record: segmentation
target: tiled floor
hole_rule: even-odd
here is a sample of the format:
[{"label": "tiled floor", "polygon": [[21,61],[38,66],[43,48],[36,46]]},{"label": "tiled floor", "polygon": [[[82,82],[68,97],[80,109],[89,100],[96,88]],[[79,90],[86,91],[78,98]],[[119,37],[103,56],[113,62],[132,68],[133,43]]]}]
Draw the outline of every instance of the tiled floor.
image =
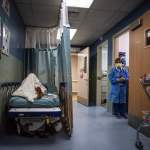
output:
[{"label": "tiled floor", "polygon": [[[37,137],[33,138],[28,138],[16,136],[6,136],[2,138],[0,138],[0,150],[137,150],[134,146],[136,131],[127,125],[127,120],[121,119],[119,120],[112,116],[111,114],[107,113],[105,108],[99,107],[86,107],[82,105],[75,102],[74,103],[74,130],[72,138],[70,140],[66,138],[66,137],[63,133],[55,135],[45,139],[41,139]],[[144,143],[145,149],[143,150],[150,150],[150,140],[142,135],[142,139]]]}]

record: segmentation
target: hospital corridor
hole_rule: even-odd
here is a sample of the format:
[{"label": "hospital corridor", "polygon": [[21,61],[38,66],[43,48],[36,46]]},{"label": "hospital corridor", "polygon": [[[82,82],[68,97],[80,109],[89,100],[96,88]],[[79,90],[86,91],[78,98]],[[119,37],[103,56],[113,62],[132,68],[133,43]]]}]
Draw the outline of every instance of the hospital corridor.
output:
[{"label": "hospital corridor", "polygon": [[150,150],[150,49],[150,0],[0,0],[0,150],[101,150]]}]

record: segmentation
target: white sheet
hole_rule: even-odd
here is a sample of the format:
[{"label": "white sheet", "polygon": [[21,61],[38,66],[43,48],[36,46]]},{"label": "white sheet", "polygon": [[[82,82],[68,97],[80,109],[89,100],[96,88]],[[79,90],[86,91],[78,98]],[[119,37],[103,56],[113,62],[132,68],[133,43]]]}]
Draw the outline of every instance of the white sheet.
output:
[{"label": "white sheet", "polygon": [[8,111],[10,112],[59,112],[62,110],[58,107],[53,107],[55,108],[13,108]]},{"label": "white sheet", "polygon": [[37,78],[35,74],[32,73],[28,75],[26,79],[24,79],[21,85],[12,95],[15,96],[20,96],[26,98],[28,101],[33,102],[35,98],[36,99],[37,98],[37,94],[35,90],[35,87],[40,87],[43,93],[45,93],[46,89],[41,83],[38,78]]}]

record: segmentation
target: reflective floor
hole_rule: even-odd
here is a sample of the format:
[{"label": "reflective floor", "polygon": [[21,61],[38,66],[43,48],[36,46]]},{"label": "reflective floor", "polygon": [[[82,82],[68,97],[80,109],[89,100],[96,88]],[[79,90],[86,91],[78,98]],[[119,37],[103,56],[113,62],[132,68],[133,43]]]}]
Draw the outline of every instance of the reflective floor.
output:
[{"label": "reflective floor", "polygon": [[[0,138],[0,150],[137,150],[134,146],[134,144],[136,132],[133,128],[129,127],[127,123],[127,120],[121,119],[117,119],[107,112],[105,108],[101,107],[86,107],[76,102],[74,104],[74,130],[72,138],[70,140],[62,133],[58,134],[54,136],[50,136],[49,138],[42,139],[37,137],[33,138],[29,138],[16,136],[13,135],[9,136],[4,136]],[[146,138],[147,137],[142,136],[142,139],[145,147],[144,150],[150,150],[150,139]]]}]

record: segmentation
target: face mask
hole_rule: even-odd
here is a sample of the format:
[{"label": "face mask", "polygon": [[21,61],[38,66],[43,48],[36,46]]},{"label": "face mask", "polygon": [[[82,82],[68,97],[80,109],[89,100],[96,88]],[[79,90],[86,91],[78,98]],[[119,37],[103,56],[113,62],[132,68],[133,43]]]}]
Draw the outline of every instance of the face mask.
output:
[{"label": "face mask", "polygon": [[117,63],[116,62],[115,67],[120,68],[122,67],[122,64],[121,63]]}]

